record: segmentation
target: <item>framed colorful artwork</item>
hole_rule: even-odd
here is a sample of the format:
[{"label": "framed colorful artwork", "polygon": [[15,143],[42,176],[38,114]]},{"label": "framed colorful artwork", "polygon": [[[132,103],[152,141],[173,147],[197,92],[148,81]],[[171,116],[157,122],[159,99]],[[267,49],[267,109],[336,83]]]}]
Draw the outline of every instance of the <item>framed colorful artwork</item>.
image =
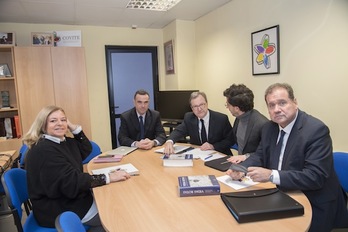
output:
[{"label": "framed colorful artwork", "polygon": [[274,26],[251,33],[252,62],[252,75],[280,74],[280,67],[279,46],[279,25]]}]

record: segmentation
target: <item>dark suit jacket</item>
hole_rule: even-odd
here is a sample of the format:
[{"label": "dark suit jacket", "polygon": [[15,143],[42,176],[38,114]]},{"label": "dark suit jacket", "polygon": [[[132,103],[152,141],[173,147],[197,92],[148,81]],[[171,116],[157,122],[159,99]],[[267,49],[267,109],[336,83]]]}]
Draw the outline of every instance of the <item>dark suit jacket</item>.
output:
[{"label": "dark suit jacket", "polygon": [[[120,145],[126,146],[130,146],[135,141],[140,141],[140,126],[139,119],[136,112],[135,108],[133,108],[121,114],[121,125],[120,125],[118,137]],[[164,129],[161,122],[160,113],[157,111],[149,109],[146,113],[144,128],[145,130],[145,138],[148,138],[152,140],[155,139],[162,145],[165,141],[166,138]]]},{"label": "dark suit jacket", "polygon": [[[332,143],[328,127],[321,121],[299,110],[298,116],[290,134],[285,148],[281,171],[279,171],[280,179],[280,188],[284,190],[302,190],[309,200],[312,206],[313,216],[310,231],[330,231],[332,227],[340,225],[345,221],[345,226],[348,226],[348,216],[345,204],[342,190],[339,183],[333,166]],[[271,169],[277,169],[277,162],[270,162],[274,159],[273,155],[279,131],[278,124],[271,121],[263,126],[261,143],[254,155],[242,163],[245,167],[252,166],[262,166]]]},{"label": "dark suit jacket", "polygon": [[[258,111],[254,109],[250,111],[250,116],[246,131],[244,142],[244,147],[242,153],[242,154],[251,153],[251,154],[255,152],[260,142],[261,138],[262,127],[263,127],[265,123],[269,121],[267,118]],[[236,138],[238,125],[240,120],[237,117],[234,122],[233,128],[233,132]],[[237,144],[240,145],[238,142],[237,140]]]},{"label": "dark suit jacket", "polygon": [[[208,134],[208,142],[213,145],[215,150],[228,155],[232,155],[230,148],[235,142],[232,131],[232,128],[227,116],[227,115],[217,112],[209,110],[210,114]],[[170,139],[175,142],[184,137],[189,136],[190,138],[189,143],[197,145],[202,145],[200,140],[199,129],[199,121],[193,112],[187,112],[184,117],[183,122],[178,126],[175,129],[170,135],[168,139]]]}]

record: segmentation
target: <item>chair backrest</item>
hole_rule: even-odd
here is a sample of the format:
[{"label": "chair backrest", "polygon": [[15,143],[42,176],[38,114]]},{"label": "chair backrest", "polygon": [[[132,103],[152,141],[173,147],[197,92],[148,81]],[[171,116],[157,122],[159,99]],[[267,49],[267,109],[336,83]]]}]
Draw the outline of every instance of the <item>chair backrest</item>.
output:
[{"label": "chair backrest", "polygon": [[9,205],[12,210],[16,210],[19,218],[20,220],[22,217],[22,210],[21,206],[28,201],[29,198],[27,189],[27,185],[26,172],[24,169],[14,168],[9,170],[5,171],[1,178],[1,179]]},{"label": "chair backrest", "polygon": [[348,192],[348,153],[344,152],[334,152],[333,155],[334,163],[334,167],[339,180],[341,185],[345,192]]},{"label": "chair backrest", "polygon": [[86,230],[77,214],[74,214],[76,213],[69,211],[65,211],[67,212],[64,212],[57,217],[55,221],[55,226],[58,231],[59,232],[85,232]]},{"label": "chair backrest", "polygon": [[24,170],[25,164],[25,158],[28,150],[28,146],[24,144],[23,144],[20,149],[19,152],[19,158],[20,168],[23,168]]},{"label": "chair backrest", "polygon": [[98,144],[92,141],[90,141],[90,142],[92,146],[92,150],[88,157],[85,158],[82,163],[85,164],[86,164],[92,159],[98,155],[101,154],[101,150]]},{"label": "chair backrest", "polygon": [[[42,231],[49,232],[53,232],[57,230],[54,228],[47,228],[39,226],[32,212],[30,212],[31,208],[31,203],[30,205],[27,185],[26,170],[19,168],[14,168],[9,170],[5,171],[1,178],[2,183],[5,191],[8,202],[8,204],[11,209],[14,219],[15,224],[19,232],[25,231],[34,231],[38,232]],[[24,204],[26,212],[28,216],[23,227],[21,222],[22,216],[22,210],[21,206]]]}]

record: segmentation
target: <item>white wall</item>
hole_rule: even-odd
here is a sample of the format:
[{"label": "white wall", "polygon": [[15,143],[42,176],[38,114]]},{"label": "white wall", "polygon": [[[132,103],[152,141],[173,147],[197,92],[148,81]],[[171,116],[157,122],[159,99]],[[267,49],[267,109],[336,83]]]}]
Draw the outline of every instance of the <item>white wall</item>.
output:
[{"label": "white wall", "polygon": [[[176,21],[170,24],[162,30],[103,27],[56,25],[0,23],[0,31],[12,31],[16,33],[18,46],[30,46],[30,32],[61,30],[81,30],[86,56],[92,129],[92,138],[105,150],[111,149],[105,56],[105,45],[145,45],[158,46],[160,89],[199,89],[207,93],[210,108],[229,114],[224,106],[225,100],[222,94],[223,90],[233,83],[244,83],[255,92],[255,107],[268,116],[264,100],[264,90],[274,82],[289,82],[293,87],[301,109],[323,120],[330,127],[335,150],[348,151],[345,132],[348,131],[348,127],[345,119],[347,114],[348,86],[348,47],[346,43],[348,36],[348,0],[234,0],[229,3],[194,22]],[[280,24],[280,75],[251,76],[251,32]],[[175,40],[175,61],[178,68],[176,75],[164,75],[163,43],[171,39]]]},{"label": "white wall", "polygon": [[[346,133],[348,129],[346,119],[348,112],[347,102],[348,98],[348,48],[347,44],[348,32],[348,0],[294,0],[290,1],[284,0],[235,0],[196,21],[196,81],[198,89],[205,91],[208,95],[210,108],[229,114],[224,106],[225,100],[222,94],[223,90],[233,83],[243,83],[253,90],[255,95],[255,107],[268,117],[268,113],[264,100],[264,91],[271,84],[277,82],[287,82],[293,86],[300,108],[308,113],[318,117],[329,126],[335,150],[341,150],[348,151],[348,146]],[[280,75],[274,75],[252,76],[251,55],[251,33],[275,25],[280,25]],[[231,121],[235,120],[231,116]]]}]

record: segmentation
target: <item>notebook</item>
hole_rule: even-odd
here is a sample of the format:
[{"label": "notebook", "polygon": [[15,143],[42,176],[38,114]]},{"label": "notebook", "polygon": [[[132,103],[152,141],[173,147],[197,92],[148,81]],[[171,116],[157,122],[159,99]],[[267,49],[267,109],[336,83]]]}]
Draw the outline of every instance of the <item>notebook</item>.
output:
[{"label": "notebook", "polygon": [[137,147],[130,147],[124,146],[121,146],[117,147],[117,148],[110,151],[106,152],[106,155],[121,155],[125,156],[137,149]]},{"label": "notebook", "polygon": [[285,193],[276,188],[271,189],[255,190],[239,192],[223,193],[220,194],[222,200],[235,219],[240,223],[258,221],[274,219],[285,218],[289,217],[300,216],[304,214],[304,207],[298,202],[289,196]]},{"label": "notebook", "polygon": [[207,166],[216,169],[223,172],[227,171],[231,165],[231,162],[227,161],[227,158],[229,158],[229,156],[224,156],[224,157],[208,161],[207,161],[204,163],[206,167]]}]

